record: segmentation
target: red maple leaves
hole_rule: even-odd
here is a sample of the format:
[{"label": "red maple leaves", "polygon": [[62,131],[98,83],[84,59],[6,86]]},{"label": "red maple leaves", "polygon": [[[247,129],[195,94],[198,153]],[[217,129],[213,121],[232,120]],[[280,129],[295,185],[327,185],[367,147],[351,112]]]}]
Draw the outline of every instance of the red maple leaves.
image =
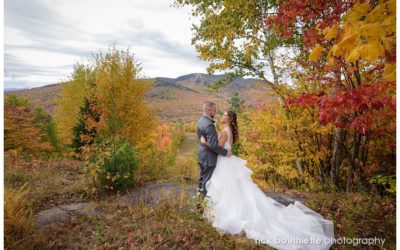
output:
[{"label": "red maple leaves", "polygon": [[312,106],[318,109],[318,119],[321,125],[325,125],[332,122],[338,127],[354,128],[356,133],[365,134],[368,129],[375,129],[376,134],[388,128],[393,129],[393,127],[388,124],[373,128],[371,126],[374,120],[379,123],[385,120],[390,121],[395,118],[396,106],[396,100],[395,95],[391,96],[386,90],[392,89],[395,82],[390,82],[382,81],[371,86],[367,85],[347,91],[337,91],[332,95],[328,95],[322,91],[317,94],[311,93],[303,93],[297,97],[290,98],[286,100],[286,105],[293,106],[308,107]]}]

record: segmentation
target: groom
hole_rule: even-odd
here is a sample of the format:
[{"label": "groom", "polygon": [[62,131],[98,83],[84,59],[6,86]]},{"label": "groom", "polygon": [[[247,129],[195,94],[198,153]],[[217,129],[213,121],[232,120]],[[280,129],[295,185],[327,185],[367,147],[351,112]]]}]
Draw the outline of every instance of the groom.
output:
[{"label": "groom", "polygon": [[[200,204],[206,195],[207,191],[205,186],[206,182],[210,179],[213,172],[216,166],[218,154],[220,154],[224,156],[228,156],[232,155],[231,150],[227,150],[223,148],[218,145],[218,138],[216,129],[214,123],[213,119],[216,113],[216,104],[207,100],[203,105],[203,116],[198,120],[197,127],[197,134],[199,143],[198,154],[198,160],[200,168],[200,175],[198,187],[200,201],[197,205],[198,210],[202,208]],[[205,146],[200,143],[201,136],[204,136],[209,144],[209,147]]]}]

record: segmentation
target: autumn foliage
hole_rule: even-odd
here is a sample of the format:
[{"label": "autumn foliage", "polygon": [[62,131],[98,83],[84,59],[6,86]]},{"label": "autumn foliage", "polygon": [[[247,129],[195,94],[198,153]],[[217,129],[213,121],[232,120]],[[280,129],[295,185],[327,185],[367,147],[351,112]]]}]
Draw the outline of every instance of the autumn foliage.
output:
[{"label": "autumn foliage", "polygon": [[39,154],[45,152],[49,152],[53,150],[53,147],[46,134],[42,130],[39,125],[35,120],[34,112],[30,107],[24,106],[19,107],[6,103],[4,105],[4,150],[14,150],[28,154]]},{"label": "autumn foliage", "polygon": [[249,118],[241,123],[243,146],[242,153],[255,171],[258,181],[265,186],[303,187],[308,189],[341,190],[351,191],[384,189],[386,194],[393,191],[395,168],[395,134],[396,24],[396,2],[392,0],[370,1],[342,0],[230,1],[208,2],[192,0],[184,1],[176,0],[178,6],[190,6],[192,15],[200,19],[194,26],[193,42],[201,58],[210,62],[209,71],[225,70],[236,76],[254,76],[265,82],[278,98],[276,102],[260,106],[255,110],[247,109],[244,115]]},{"label": "autumn foliage", "polygon": [[[395,27],[395,1],[364,2],[332,1],[290,1],[280,4],[278,13],[265,19],[265,25],[274,30],[280,35],[289,38],[301,34],[301,43],[298,45],[302,52],[297,59],[297,65],[301,70],[291,73],[299,87],[290,93],[285,103],[288,109],[301,109],[308,110],[311,121],[318,121],[318,126],[334,125],[334,130],[325,135],[315,130],[310,135],[316,138],[314,143],[326,148],[329,153],[305,165],[307,170],[310,165],[319,166],[320,172],[325,172],[322,176],[328,177],[339,188],[345,186],[348,191],[364,185],[368,185],[367,181],[375,174],[393,175],[395,170],[395,119],[396,115],[395,90],[396,40]],[[300,152],[306,152],[305,148],[299,148]],[[299,140],[299,146],[304,143]]]},{"label": "autumn foliage", "polygon": [[171,149],[171,143],[172,139],[169,127],[165,124],[159,124],[154,113],[144,101],[144,95],[154,81],[140,78],[141,70],[140,64],[129,50],[121,50],[111,47],[108,51],[95,54],[88,65],[76,65],[70,83],[65,85],[63,93],[57,102],[58,104],[56,117],[59,125],[59,132],[65,143],[72,142],[72,146],[76,148],[80,158],[86,162],[86,169],[93,177],[95,190],[104,189],[114,190],[118,188],[127,188],[133,186],[135,182],[141,182],[156,179],[165,174],[166,166]]}]

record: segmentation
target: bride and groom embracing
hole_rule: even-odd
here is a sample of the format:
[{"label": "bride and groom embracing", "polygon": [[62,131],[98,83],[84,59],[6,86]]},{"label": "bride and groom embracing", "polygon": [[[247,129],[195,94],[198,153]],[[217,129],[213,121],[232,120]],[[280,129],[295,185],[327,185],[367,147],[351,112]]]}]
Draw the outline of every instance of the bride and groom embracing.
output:
[{"label": "bride and groom embracing", "polygon": [[224,128],[218,137],[213,118],[216,113],[216,104],[207,100],[203,105],[203,115],[197,122],[197,134],[199,143],[198,158],[200,173],[198,192],[199,197],[197,207],[204,217],[220,232],[232,234],[238,234],[245,233],[246,237],[254,240],[258,243],[266,244],[277,249],[329,249],[334,241],[334,231],[333,222],[325,219],[319,214],[297,201],[286,206],[265,195],[251,179],[252,170],[246,167],[247,161],[232,154],[231,149],[232,145],[238,141],[238,127],[235,113],[231,111],[224,112],[221,122]]}]

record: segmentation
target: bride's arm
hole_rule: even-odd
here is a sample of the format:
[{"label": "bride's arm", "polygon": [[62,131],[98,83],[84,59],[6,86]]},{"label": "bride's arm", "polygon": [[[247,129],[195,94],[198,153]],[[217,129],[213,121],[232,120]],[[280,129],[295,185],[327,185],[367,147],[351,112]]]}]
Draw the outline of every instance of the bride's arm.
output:
[{"label": "bride's arm", "polygon": [[[224,129],[218,139],[218,144],[221,148],[222,147],[224,146],[227,139],[227,133]],[[209,146],[207,147],[211,146],[209,144],[203,136],[201,136],[201,144],[204,145]]]},{"label": "bride's arm", "polygon": [[206,146],[209,147],[210,145],[209,144],[206,140],[204,136],[201,136],[200,141],[201,139],[201,144]]}]

